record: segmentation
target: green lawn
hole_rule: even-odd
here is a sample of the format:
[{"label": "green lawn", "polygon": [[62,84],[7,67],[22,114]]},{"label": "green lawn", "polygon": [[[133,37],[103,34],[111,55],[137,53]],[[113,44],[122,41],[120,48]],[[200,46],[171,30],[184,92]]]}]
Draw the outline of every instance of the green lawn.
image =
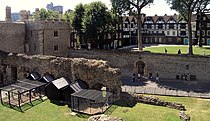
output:
[{"label": "green lawn", "polygon": [[[156,46],[148,47],[144,48],[144,51],[149,51],[155,53],[165,53],[165,48],[167,49],[167,53],[172,54],[176,54],[178,53],[178,49],[180,49],[182,54],[187,54],[188,50],[188,46],[182,46],[176,45],[178,46]],[[200,47],[193,46],[193,53],[198,55],[202,55],[204,50],[205,52],[206,50],[206,55],[210,55],[210,46],[205,46],[200,48]]]},{"label": "green lawn", "polygon": [[[76,116],[74,116],[70,115],[71,111],[68,107],[67,105],[63,106],[59,106],[49,102],[51,101],[47,100],[27,110],[23,113],[14,110],[4,106],[3,107],[0,103],[0,121],[59,121],[87,121],[87,117],[83,118],[84,115]],[[114,111],[111,114],[111,115],[122,118],[123,120],[128,121],[180,121],[178,115],[179,117],[179,111],[177,110],[164,107],[150,105],[138,103],[133,107],[126,107],[122,105],[113,105],[106,113],[106,114],[110,114],[110,110]],[[171,97],[157,96],[165,101],[169,101],[181,103],[185,105],[187,109],[187,113],[191,116],[192,121],[210,121],[210,115],[209,117],[210,107],[210,101],[202,99],[191,98],[183,97]]]}]

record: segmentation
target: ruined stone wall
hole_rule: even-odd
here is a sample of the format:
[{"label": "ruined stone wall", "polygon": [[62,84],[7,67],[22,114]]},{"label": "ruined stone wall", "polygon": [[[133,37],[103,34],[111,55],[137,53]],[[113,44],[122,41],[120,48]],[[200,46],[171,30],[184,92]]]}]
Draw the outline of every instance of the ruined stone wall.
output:
[{"label": "ruined stone wall", "polygon": [[168,81],[177,81],[176,77],[178,74],[180,79],[182,74],[183,75],[195,75],[197,79],[193,81],[195,81],[205,83],[207,82],[210,83],[210,57],[206,56],[200,56],[196,55],[192,56],[184,55],[179,55],[161,54],[157,54],[146,52],[141,52],[143,53],[137,52],[122,51],[118,51],[90,50],[76,50],[72,49],[69,53],[70,58],[71,57],[79,57],[95,59],[101,59],[105,61],[106,61],[113,67],[120,68],[121,72],[122,72],[121,77],[121,79],[132,79],[132,74],[134,73],[138,74],[137,73],[138,68],[136,62],[141,61],[146,64],[145,65],[145,76],[148,76],[150,71],[153,75],[155,78],[157,73],[158,74],[160,78],[160,79]]},{"label": "ruined stone wall", "polygon": [[105,61],[113,67],[118,68],[120,68],[121,72],[122,72],[121,79],[132,79],[132,75],[135,71],[135,67],[134,69],[135,63],[138,59],[139,61],[140,53],[132,52],[134,53],[127,51],[119,51],[115,50],[111,51],[101,50],[84,50],[86,49],[77,50],[71,49],[69,52],[69,57],[74,58],[74,57],[78,58],[80,57],[90,59],[100,59]]},{"label": "ruined stone wall", "polygon": [[[47,55],[62,56],[66,57],[68,53],[68,49],[70,46],[70,27],[68,23],[64,21],[52,20],[38,20],[40,21],[30,22],[26,23],[27,35],[28,39],[27,40],[29,47],[29,51],[27,54],[33,55],[36,54]],[[54,31],[56,31],[58,32],[58,36],[55,37],[54,35]],[[37,50],[38,51],[34,51],[34,46],[36,46]],[[54,50],[55,46],[59,47],[58,48],[58,50]],[[31,35],[32,33],[32,37]]]},{"label": "ruined stone wall", "polygon": [[24,49],[25,35],[25,24],[23,23],[10,23],[0,22],[0,50],[6,51],[7,52],[20,53],[24,53]]},{"label": "ruined stone wall", "polygon": [[63,77],[63,76],[68,78],[73,81],[77,79],[81,79],[85,81],[91,87],[93,87],[96,83],[101,84],[105,86],[107,86],[108,90],[115,93],[116,94],[120,94],[121,90],[121,86],[120,75],[121,73],[119,69],[110,67],[105,61],[80,58],[61,58],[53,56],[28,56],[21,54],[7,54],[9,55],[3,57],[1,53],[0,56],[1,64],[2,68],[5,64],[6,65],[6,69],[1,69],[2,72],[6,71],[6,75],[4,76],[8,82],[5,82],[6,85],[15,81],[14,72],[16,69],[17,73],[17,79],[22,79],[26,78],[27,74],[27,73],[34,72],[38,72],[43,75],[44,74],[51,74],[55,76],[56,78]]}]

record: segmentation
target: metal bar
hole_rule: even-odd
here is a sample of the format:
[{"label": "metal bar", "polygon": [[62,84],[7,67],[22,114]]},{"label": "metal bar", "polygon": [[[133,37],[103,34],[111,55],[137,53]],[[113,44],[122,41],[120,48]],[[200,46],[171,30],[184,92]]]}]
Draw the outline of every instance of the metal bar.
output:
[{"label": "metal bar", "polygon": [[29,90],[29,88],[23,87],[18,85],[12,84],[11,85],[11,86],[20,88],[24,89]]},{"label": "metal bar", "polygon": [[31,99],[32,95],[31,94],[31,89],[29,92],[29,97],[31,105],[33,106]]},{"label": "metal bar", "polygon": [[0,93],[1,103],[3,106],[3,101],[2,94],[2,90],[0,88]]},{"label": "metal bar", "polygon": [[41,94],[41,87],[38,88],[39,92],[39,96],[42,102],[43,100]]},{"label": "metal bar", "polygon": [[11,102],[10,99],[10,91],[8,91],[8,96],[10,108],[12,108]]},{"label": "metal bar", "polygon": [[39,86],[41,85],[30,83],[31,82],[21,81],[20,80],[17,82],[25,83],[31,85]]},{"label": "metal bar", "polygon": [[21,108],[20,102],[21,98],[21,94],[19,92],[18,95],[18,103],[20,111],[23,112]]}]

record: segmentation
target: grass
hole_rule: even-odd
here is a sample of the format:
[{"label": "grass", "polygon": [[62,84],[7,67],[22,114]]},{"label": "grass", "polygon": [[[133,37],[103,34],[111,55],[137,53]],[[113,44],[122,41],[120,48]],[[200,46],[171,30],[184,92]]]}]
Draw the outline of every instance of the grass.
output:
[{"label": "grass", "polygon": [[[47,100],[29,109],[23,113],[19,112],[7,107],[3,106],[0,103],[0,121],[14,121],[12,120],[19,121],[58,121],[56,120],[63,121],[87,121],[88,116],[84,115],[71,116],[71,112],[70,108],[66,105],[62,106],[59,106],[49,102],[51,101]],[[126,101],[123,101],[123,102],[113,105],[110,109],[104,113],[106,114],[110,114],[113,116],[121,118],[126,121],[180,121],[179,116],[179,111],[177,110],[165,107],[156,106],[138,103],[133,107],[126,107]],[[166,101],[176,102],[181,103],[185,105],[187,109],[187,113],[191,116],[192,121],[210,121],[209,113],[210,111],[210,101],[208,100],[192,98],[184,97],[176,97],[160,96],[156,96]]]},{"label": "grass", "polygon": [[[153,46],[144,48],[144,51],[149,51],[153,53],[165,53],[165,48],[167,49],[167,53],[170,54],[176,54],[178,53],[178,49],[180,49],[182,54],[187,54],[188,52],[188,46],[182,46],[179,45],[175,46]],[[193,53],[197,55],[203,55],[203,51],[206,51],[206,55],[210,55],[210,46],[206,46],[202,47],[193,46]]]}]

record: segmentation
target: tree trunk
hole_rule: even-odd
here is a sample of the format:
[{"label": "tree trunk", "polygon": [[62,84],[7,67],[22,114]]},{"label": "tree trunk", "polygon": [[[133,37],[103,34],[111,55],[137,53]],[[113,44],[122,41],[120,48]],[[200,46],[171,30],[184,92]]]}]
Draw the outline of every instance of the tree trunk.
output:
[{"label": "tree trunk", "polygon": [[200,13],[199,23],[198,28],[199,26],[199,31],[198,44],[199,47],[202,47],[202,16],[200,15],[202,15],[200,11],[199,15]]},{"label": "tree trunk", "polygon": [[193,55],[192,42],[192,33],[191,22],[191,18],[192,12],[189,12],[188,19],[188,23],[187,21],[188,25],[188,53],[189,55]]},{"label": "tree trunk", "polygon": [[143,50],[142,45],[142,28],[141,15],[141,11],[142,10],[138,9],[138,15],[137,19],[138,27],[138,48],[140,51]]}]

